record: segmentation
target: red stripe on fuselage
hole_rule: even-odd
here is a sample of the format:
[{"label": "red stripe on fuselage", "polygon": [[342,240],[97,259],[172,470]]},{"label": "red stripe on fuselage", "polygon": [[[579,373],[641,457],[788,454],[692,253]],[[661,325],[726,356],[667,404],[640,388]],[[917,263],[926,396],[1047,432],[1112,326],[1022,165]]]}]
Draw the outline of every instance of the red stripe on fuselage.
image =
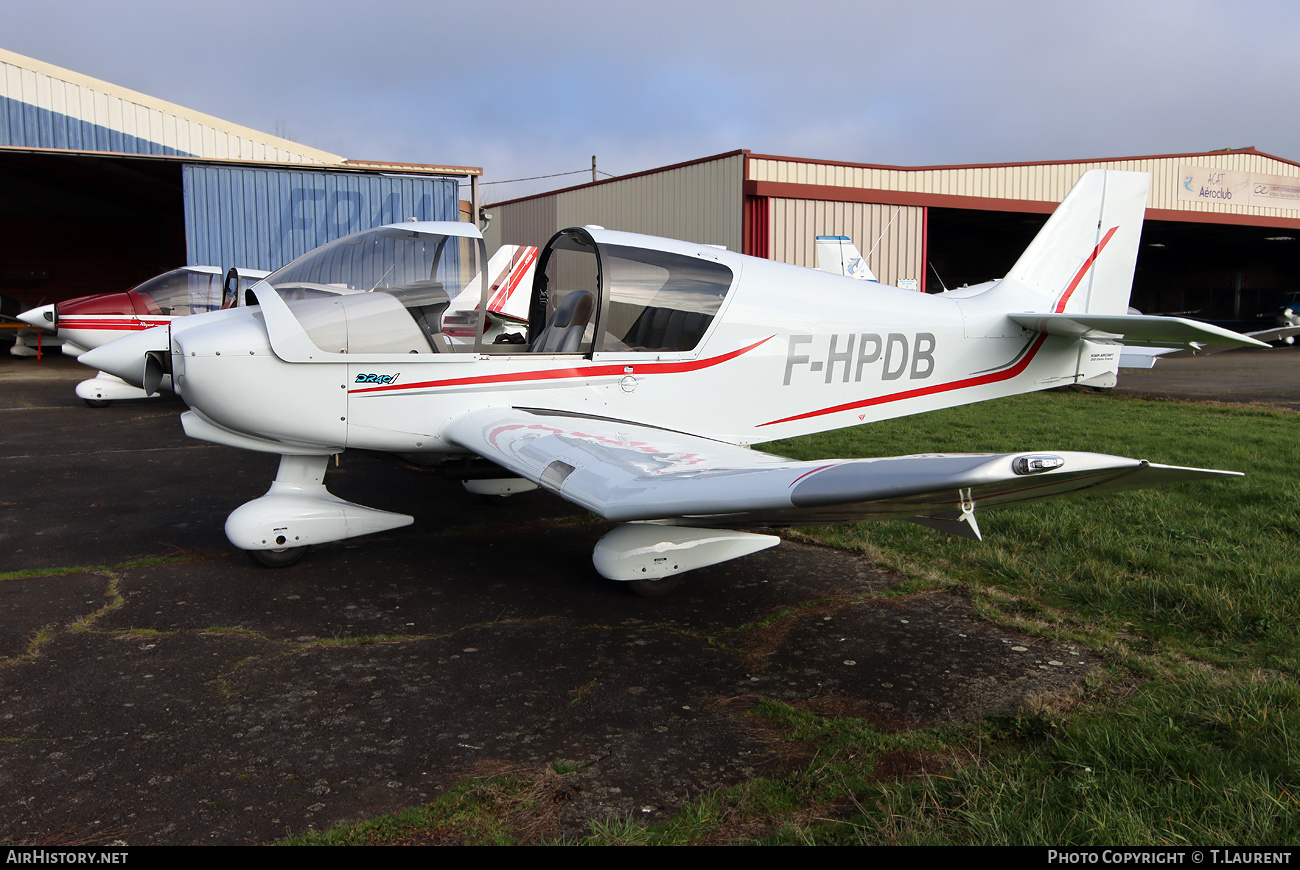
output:
[{"label": "red stripe on fuselage", "polygon": [[479,376],[420,382],[408,384],[396,384],[350,390],[348,394],[354,394],[481,385],[514,383],[526,381],[539,381],[596,378],[628,374],[658,374],[691,372],[704,369],[730,361],[763,344],[775,336],[769,336],[750,345],[725,354],[705,359],[676,362],[652,363],[621,362],[607,365],[594,365],[586,367],[571,367]]},{"label": "red stripe on fuselage", "polygon": [[944,384],[940,384],[856,401],[758,424],[759,427],[795,421],[839,412],[852,410],[954,390],[994,383],[1014,378],[1025,370],[1045,340],[1046,335],[1040,335],[1020,361],[1008,369]]},{"label": "red stripe on fuselage", "polygon": [[134,318],[121,318],[89,320],[70,317],[60,317],[57,322],[57,328],[62,329],[119,330],[142,330],[169,323],[169,320],[146,321]]},{"label": "red stripe on fuselage", "polygon": [[[1046,339],[1046,334],[1040,334],[1029,350],[1020,361],[1003,370],[944,384],[940,384],[847,403],[763,423],[759,427],[806,419],[839,412],[847,411],[955,390],[995,383],[1014,378],[1026,369]],[[1054,307],[1054,313],[1062,313],[1071,296],[1108,242],[1117,230],[1118,225],[1109,230],[1080,267]]]}]

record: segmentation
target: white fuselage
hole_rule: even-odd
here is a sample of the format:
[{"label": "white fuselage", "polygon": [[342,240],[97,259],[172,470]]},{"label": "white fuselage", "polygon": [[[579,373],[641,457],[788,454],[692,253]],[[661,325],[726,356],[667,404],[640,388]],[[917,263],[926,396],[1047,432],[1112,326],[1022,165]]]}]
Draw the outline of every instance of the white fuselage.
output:
[{"label": "white fuselage", "polygon": [[[1002,281],[932,296],[755,258],[704,245],[586,227],[563,229],[538,253],[526,310],[496,304],[502,281],[489,285],[481,235],[475,226],[447,221],[378,227],[328,243],[289,264],[254,287],[259,305],[192,316],[97,349],[81,359],[152,392],[168,373],[191,410],[181,416],[187,434],[213,442],[281,455],[268,493],[239,507],[226,519],[227,538],[268,566],[289,564],[309,545],[399,528],[414,517],[345,502],[323,485],[330,455],[350,448],[403,453],[466,453],[486,459],[490,493],[540,486],[622,525],[601,540],[592,560],[610,579],[647,581],[743,555],[776,542],[734,527],[897,517],[978,540],[975,505],[996,506],[1086,489],[1224,475],[1093,454],[916,455],[802,464],[746,446],[1073,383],[1113,384],[1122,339],[1135,337],[1167,346],[1216,336],[1208,327],[1126,314],[1148,185],[1143,174],[1092,171],[1080,180]],[[528,258],[520,254],[503,274],[520,275]],[[1250,343],[1227,332],[1220,341]]]},{"label": "white fuselage", "polygon": [[357,357],[322,352],[311,344],[284,303],[270,292],[259,292],[262,308],[193,317],[172,335],[173,368],[179,391],[191,407],[222,427],[275,441],[329,448],[443,452],[457,449],[438,438],[444,422],[471,409],[490,406],[534,407],[645,424],[737,444],[751,444],[927,411],[1091,378],[1116,367],[1116,346],[1096,343],[1086,359],[1074,340],[1029,332],[1006,319],[1006,299],[932,296],[717,251],[715,257],[733,268],[737,279],[700,346],[686,352],[613,351],[582,355],[468,352]]}]

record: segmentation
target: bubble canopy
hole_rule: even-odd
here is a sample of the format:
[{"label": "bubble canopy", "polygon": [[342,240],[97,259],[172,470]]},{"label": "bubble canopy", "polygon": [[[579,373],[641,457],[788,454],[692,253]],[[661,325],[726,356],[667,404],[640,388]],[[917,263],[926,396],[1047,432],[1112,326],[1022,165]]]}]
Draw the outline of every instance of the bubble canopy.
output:
[{"label": "bubble canopy", "polygon": [[284,300],[315,347],[326,354],[370,355],[425,354],[473,349],[473,341],[454,341],[442,331],[443,322],[452,314],[477,325],[476,310],[486,290],[484,245],[476,226],[451,222],[426,222],[403,226],[388,226],[356,233],[317,248],[270,275],[265,281]]},{"label": "bubble canopy", "polygon": [[[390,360],[405,356],[474,352],[484,354],[697,353],[739,275],[707,247],[594,228],[573,228],[556,233],[539,256],[527,323],[508,322],[487,312],[489,278],[483,242],[475,226],[463,223],[423,223],[391,226],[365,231],[322,246],[271,275],[258,289],[259,300],[274,290],[274,301],[262,301],[276,354],[290,361],[323,361],[336,358]],[[273,307],[286,317],[270,314]]]}]

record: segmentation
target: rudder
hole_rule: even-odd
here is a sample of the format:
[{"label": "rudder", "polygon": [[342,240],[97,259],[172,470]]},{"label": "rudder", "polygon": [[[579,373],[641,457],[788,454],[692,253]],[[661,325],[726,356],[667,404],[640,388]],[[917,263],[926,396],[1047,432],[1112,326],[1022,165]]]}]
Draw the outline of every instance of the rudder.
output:
[{"label": "rudder", "polygon": [[1081,177],[1007,275],[1005,280],[1015,283],[1037,300],[1036,309],[1052,313],[1125,314],[1128,307],[1150,181],[1148,173],[1093,169]]}]

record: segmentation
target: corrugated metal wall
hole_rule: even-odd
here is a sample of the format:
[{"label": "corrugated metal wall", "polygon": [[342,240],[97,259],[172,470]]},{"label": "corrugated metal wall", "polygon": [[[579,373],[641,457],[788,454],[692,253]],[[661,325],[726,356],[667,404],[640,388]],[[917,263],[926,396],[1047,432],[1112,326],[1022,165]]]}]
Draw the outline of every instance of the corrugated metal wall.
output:
[{"label": "corrugated metal wall", "polygon": [[493,242],[541,245],[561,227],[595,224],[611,229],[727,246],[729,250],[742,250],[743,155],[739,153],[669,168],[654,173],[618,179],[488,208],[497,223],[489,228],[489,248],[494,248]]},{"label": "corrugated metal wall", "polygon": [[815,239],[816,235],[848,235],[858,248],[879,281],[896,286],[903,279],[916,279],[920,287],[923,276],[924,208],[917,207],[774,198],[771,202],[771,259],[811,268],[816,268]]},{"label": "corrugated metal wall", "polygon": [[742,191],[743,155],[696,163],[574,190],[559,196],[557,218],[565,226],[596,223],[606,228],[675,238],[706,244],[724,245],[731,250],[740,250],[742,238]]},{"label": "corrugated metal wall", "polygon": [[188,156],[209,159],[231,159],[267,162],[332,164],[344,162],[341,157],[234,124],[83,75],[0,49],[0,146]]},{"label": "corrugated metal wall", "polygon": [[319,245],[358,230],[408,220],[457,220],[459,211],[458,182],[456,178],[406,177],[349,173],[234,168],[186,164],[183,169],[187,262],[192,265],[242,266],[273,270]]},{"label": "corrugated metal wall", "polygon": [[513,244],[542,246],[556,232],[563,227],[558,224],[557,195],[549,195],[498,206],[489,206],[486,211],[493,216],[485,233],[485,243],[490,256],[502,244]]}]

